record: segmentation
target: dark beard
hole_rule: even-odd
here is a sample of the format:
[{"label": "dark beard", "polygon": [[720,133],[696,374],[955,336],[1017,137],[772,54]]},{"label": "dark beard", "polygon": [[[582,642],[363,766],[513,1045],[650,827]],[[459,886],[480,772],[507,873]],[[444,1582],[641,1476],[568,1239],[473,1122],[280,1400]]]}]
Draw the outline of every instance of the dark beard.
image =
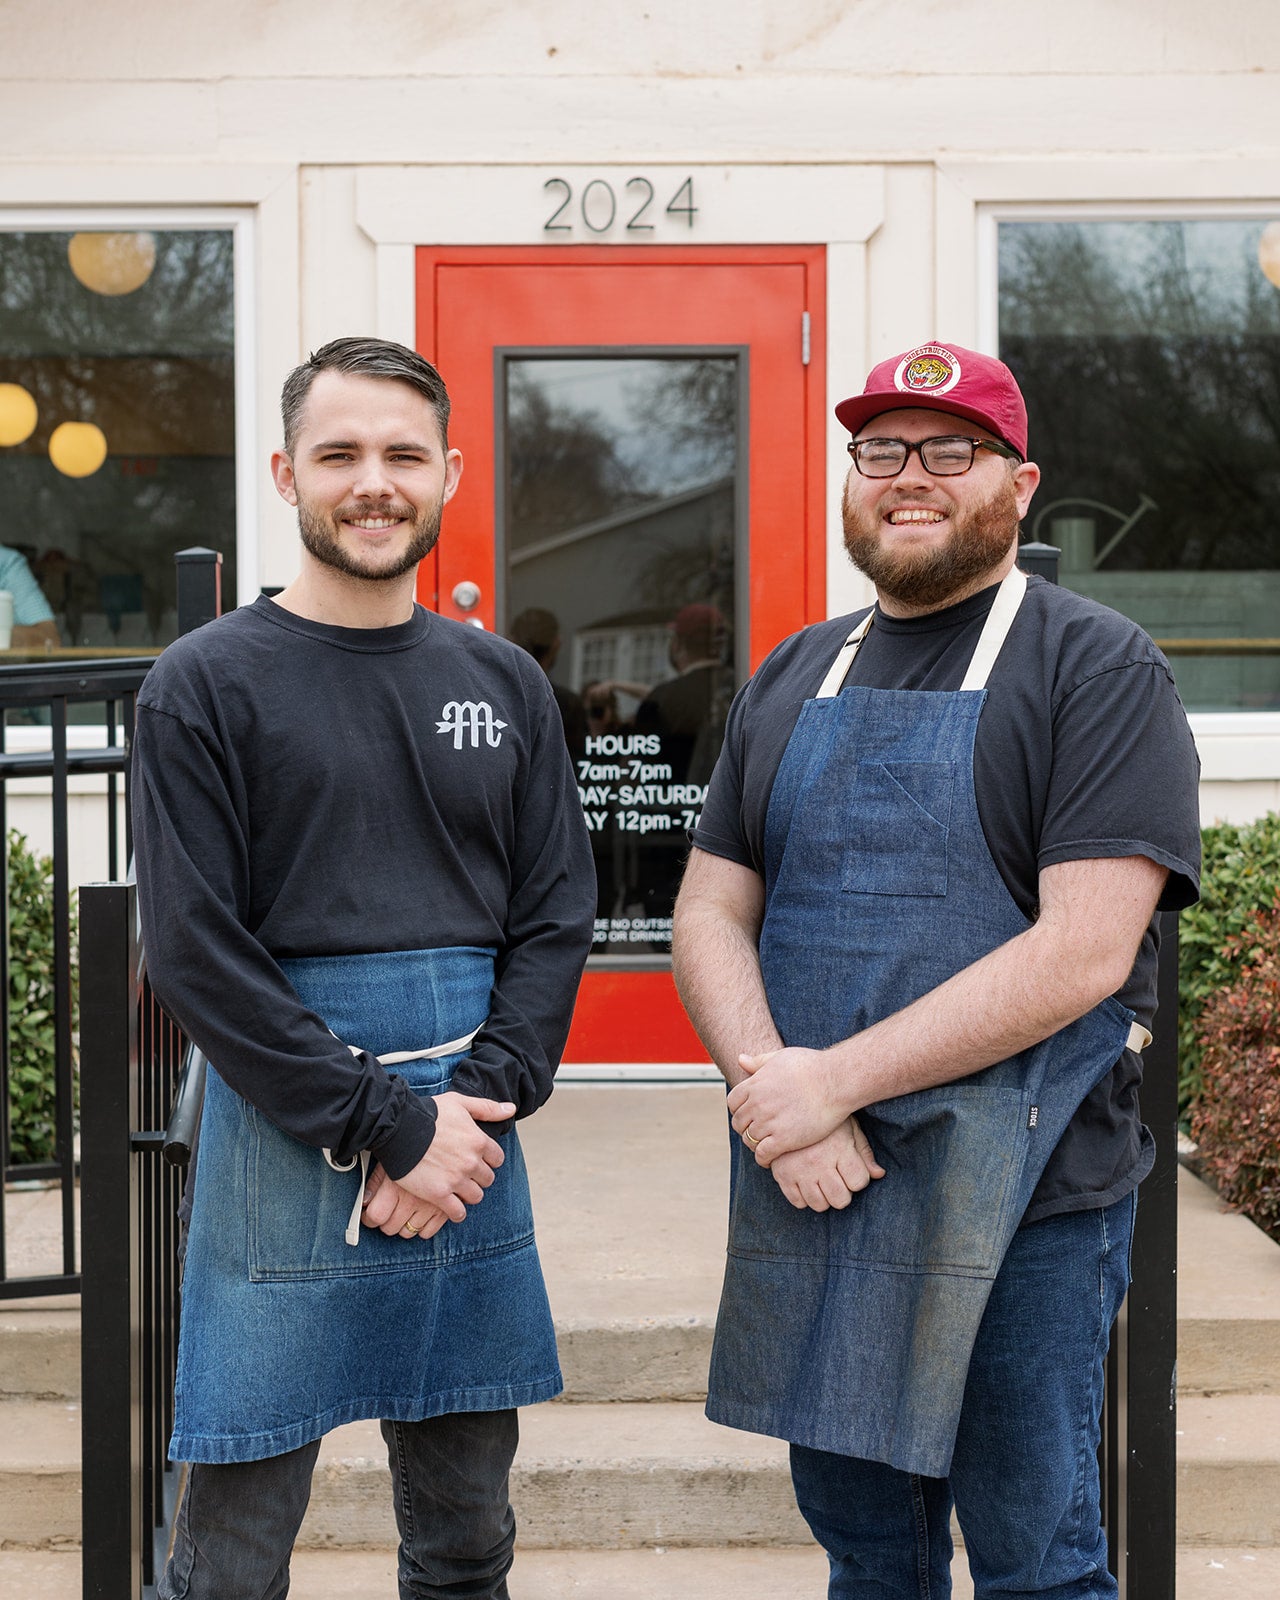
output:
[{"label": "dark beard", "polygon": [[[425,508],[414,524],[411,537],[403,552],[384,567],[361,562],[342,544],[335,531],[335,518],[328,513],[315,513],[303,501],[299,500],[298,509],[300,535],[304,546],[313,557],[339,573],[367,581],[388,581],[397,579],[415,568],[435,548],[441,528],[443,500]],[[405,508],[397,507],[384,514],[399,515]]]},{"label": "dark beard", "polygon": [[864,524],[846,500],[844,507],[844,546],[856,566],[872,581],[879,593],[912,610],[936,609],[967,593],[1006,556],[1018,533],[1018,516],[1013,480],[1007,478],[986,502],[964,513],[952,512],[953,532],[946,545],[924,551],[890,550],[881,540],[878,512],[870,515]]}]

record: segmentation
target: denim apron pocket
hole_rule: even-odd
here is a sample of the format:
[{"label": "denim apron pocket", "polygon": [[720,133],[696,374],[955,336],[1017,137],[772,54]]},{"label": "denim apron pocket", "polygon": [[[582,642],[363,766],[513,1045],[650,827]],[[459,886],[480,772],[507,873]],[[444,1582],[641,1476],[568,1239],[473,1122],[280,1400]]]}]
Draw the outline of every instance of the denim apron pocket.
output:
[{"label": "denim apron pocket", "polygon": [[843,877],[843,889],[853,893],[939,897],[946,895],[948,840],[955,772],[954,762],[857,761],[852,786],[847,798],[848,828]]},{"label": "denim apron pocket", "polygon": [[[504,1409],[552,1398],[561,1388],[553,1327],[534,1240],[526,1169],[514,1126],[499,1136],[506,1158],[481,1202],[427,1241],[361,1228],[356,1248],[345,1243],[344,1230],[362,1184],[359,1166],[335,1171],[319,1150],[289,1137],[229,1088],[210,1067],[184,1282],[171,1459],[213,1462],[256,1460],[295,1448],[359,1417],[414,1421],[448,1412]],[[494,951],[460,949],[285,960],[280,964],[301,998],[340,1037],[382,1055],[462,1038],[484,1021],[492,987]],[[442,1093],[465,1050],[445,1056],[397,1062],[394,1068],[417,1094]]]},{"label": "denim apron pocket", "polygon": [[[364,1183],[359,1162],[346,1171],[333,1168],[315,1149],[287,1136],[252,1106],[246,1106],[249,1273],[254,1282],[433,1270],[443,1262],[513,1249],[532,1241],[533,1222],[521,1147],[513,1130],[501,1139],[505,1160],[480,1204],[470,1209],[464,1225],[447,1225],[428,1240],[409,1241],[363,1225],[355,1249],[345,1242],[344,1229]],[[444,1058],[399,1063],[395,1070],[418,1095],[436,1095],[450,1089],[453,1070],[465,1051]]]}]

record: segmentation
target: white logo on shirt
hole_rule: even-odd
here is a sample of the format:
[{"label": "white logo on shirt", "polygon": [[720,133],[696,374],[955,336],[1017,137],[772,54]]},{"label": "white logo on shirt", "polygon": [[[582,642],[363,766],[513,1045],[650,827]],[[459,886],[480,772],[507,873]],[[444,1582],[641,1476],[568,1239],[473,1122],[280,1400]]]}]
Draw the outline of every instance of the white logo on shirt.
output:
[{"label": "white logo on shirt", "polygon": [[463,749],[464,737],[469,731],[471,748],[479,748],[481,730],[489,747],[499,746],[502,730],[508,727],[506,723],[495,718],[493,708],[486,702],[462,702],[452,701],[443,706],[443,719],[437,722],[437,731],[442,734],[453,733],[455,750]]}]

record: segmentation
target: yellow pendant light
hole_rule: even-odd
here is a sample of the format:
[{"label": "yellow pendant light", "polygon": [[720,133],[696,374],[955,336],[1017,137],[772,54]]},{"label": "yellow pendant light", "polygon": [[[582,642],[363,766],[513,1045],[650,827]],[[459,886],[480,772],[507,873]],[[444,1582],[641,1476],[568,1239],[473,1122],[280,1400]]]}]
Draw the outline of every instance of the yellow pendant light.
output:
[{"label": "yellow pendant light", "polygon": [[1259,263],[1266,277],[1276,286],[1280,288],[1280,221],[1272,221],[1263,229],[1258,248]]},{"label": "yellow pendant light", "polygon": [[71,237],[68,246],[68,260],[73,273],[80,283],[92,291],[105,296],[119,296],[134,292],[148,280],[154,268],[156,257],[155,236],[149,232],[78,232]]},{"label": "yellow pendant light", "polygon": [[58,471],[71,478],[83,478],[91,475],[99,470],[106,458],[108,449],[105,435],[94,423],[66,422],[59,425],[52,433],[48,447],[50,459]]},{"label": "yellow pendant light", "polygon": [[12,383],[0,383],[0,447],[8,447],[23,443],[34,431],[38,418],[38,409],[33,396],[22,386]]}]

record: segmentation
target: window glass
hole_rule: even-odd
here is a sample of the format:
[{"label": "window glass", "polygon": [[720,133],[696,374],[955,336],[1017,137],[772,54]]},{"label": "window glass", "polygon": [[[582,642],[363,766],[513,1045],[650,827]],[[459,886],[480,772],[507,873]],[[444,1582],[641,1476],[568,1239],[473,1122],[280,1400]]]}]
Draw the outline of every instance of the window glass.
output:
[{"label": "window glass", "polygon": [[1045,474],[1023,532],[1062,549],[1061,582],[1131,616],[1152,634],[1168,655],[1189,710],[1280,709],[1280,289],[1267,272],[1280,276],[1265,220],[1219,219],[1001,222],[999,226],[999,345],[1027,395],[1032,455]]},{"label": "window glass", "polygon": [[505,486],[502,497],[506,633],[541,662],[555,689],[595,855],[598,902],[594,955],[634,959],[669,956],[672,908],[689,842],[720,747],[733,686],[740,363],[735,356],[618,354],[586,357],[511,357],[506,362]]},{"label": "window glass", "polygon": [[[223,552],[223,608],[235,605],[235,528],[233,238],[231,230],[96,232],[0,232],[0,588],[14,595],[14,647],[41,648],[56,635],[57,647],[146,653],[176,637],[175,551],[200,544]],[[21,630],[45,624],[34,637]]]}]

